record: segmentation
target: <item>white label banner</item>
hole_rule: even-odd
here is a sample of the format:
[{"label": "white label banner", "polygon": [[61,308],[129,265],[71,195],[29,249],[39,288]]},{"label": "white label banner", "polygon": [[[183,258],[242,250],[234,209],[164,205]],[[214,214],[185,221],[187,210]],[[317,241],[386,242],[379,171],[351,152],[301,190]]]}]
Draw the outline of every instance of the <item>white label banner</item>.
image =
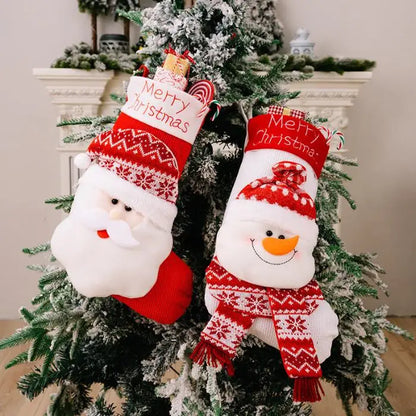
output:
[{"label": "white label banner", "polygon": [[166,132],[187,142],[193,144],[206,115],[209,111],[208,107],[204,109],[204,104],[194,97],[169,85],[146,78],[142,77],[132,76],[130,80],[127,92],[128,99],[121,111],[127,115],[151,126]]}]

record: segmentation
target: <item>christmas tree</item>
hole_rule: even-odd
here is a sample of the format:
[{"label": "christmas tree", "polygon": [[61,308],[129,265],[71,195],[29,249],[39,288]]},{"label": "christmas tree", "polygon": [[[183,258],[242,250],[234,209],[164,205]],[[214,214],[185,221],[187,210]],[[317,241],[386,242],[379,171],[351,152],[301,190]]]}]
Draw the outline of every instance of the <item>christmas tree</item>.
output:
[{"label": "christmas tree", "polygon": [[[104,399],[104,391],[115,388],[123,398],[123,415],[310,415],[309,405],[292,402],[293,381],[286,375],[279,352],[251,335],[244,339],[234,364],[236,371],[233,377],[208,367],[195,365],[189,357],[210,317],[204,304],[205,270],[213,255],[216,236],[229,195],[242,158],[247,118],[266,112],[267,106],[284,103],[297,95],[285,91],[282,85],[300,77],[299,73],[284,72],[286,57],[275,58],[271,64],[259,59],[255,52],[271,43],[274,36],[267,25],[255,25],[244,0],[198,0],[192,9],[184,9],[175,0],[163,0],[153,8],[126,14],[134,21],[141,24],[147,45],[141,50],[151,71],[162,62],[162,50],[169,46],[178,51],[189,50],[195,62],[190,80],[207,78],[215,84],[222,110],[215,120],[206,122],[197,139],[181,179],[177,216],[173,227],[174,251],[192,268],[194,285],[192,302],[184,316],[172,325],[161,325],[139,315],[113,298],[86,298],[77,292],[67,278],[67,273],[50,253],[50,244],[43,244],[24,251],[30,255],[44,254],[49,263],[30,267],[40,273],[39,293],[33,300],[33,310],[20,309],[27,326],[0,343],[1,349],[29,342],[29,348],[11,361],[8,367],[41,359],[42,365],[20,379],[18,387],[30,400],[51,385],[59,386],[59,392],[53,397],[49,411],[51,415],[77,415],[87,410],[90,415],[116,415],[115,407]],[[354,203],[344,185],[349,178],[341,166],[355,163],[330,154],[321,176],[316,202],[319,239],[314,253],[317,279],[326,299],[339,317],[339,334],[333,344],[331,357],[322,364],[323,378],[337,388],[347,415],[351,413],[351,403],[355,402],[375,415],[397,415],[383,394],[390,379],[381,357],[386,348],[385,329],[403,335],[407,334],[386,319],[387,307],[370,310],[365,307],[363,299],[387,290],[379,275],[382,271],[368,254],[350,254],[333,228],[339,220],[337,210],[340,198],[345,198],[353,209]],[[111,126],[116,117],[85,118],[61,123],[87,126],[85,132],[70,136],[67,141],[88,140]],[[71,211],[72,195],[46,201],[67,212]],[[101,383],[103,394],[93,398],[88,395],[93,383]],[[165,375],[172,367],[178,376],[166,383]],[[262,10],[267,1],[259,1],[258,10]],[[309,119],[318,125],[322,120]]]}]

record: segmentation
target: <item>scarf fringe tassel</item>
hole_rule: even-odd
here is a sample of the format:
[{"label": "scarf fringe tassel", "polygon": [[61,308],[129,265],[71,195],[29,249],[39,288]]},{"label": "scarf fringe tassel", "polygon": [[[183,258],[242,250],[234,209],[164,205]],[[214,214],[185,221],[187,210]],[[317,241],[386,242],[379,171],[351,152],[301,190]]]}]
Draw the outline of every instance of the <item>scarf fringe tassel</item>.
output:
[{"label": "scarf fringe tassel", "polygon": [[308,378],[295,378],[294,384],[293,397],[293,402],[316,402],[321,400],[321,395],[325,395],[324,391],[318,378]]},{"label": "scarf fringe tassel", "polygon": [[234,376],[234,368],[229,355],[222,351],[218,348],[204,340],[201,340],[197,345],[192,353],[190,357],[193,361],[199,365],[203,365],[205,361],[209,366],[216,368],[225,368],[229,376]]}]

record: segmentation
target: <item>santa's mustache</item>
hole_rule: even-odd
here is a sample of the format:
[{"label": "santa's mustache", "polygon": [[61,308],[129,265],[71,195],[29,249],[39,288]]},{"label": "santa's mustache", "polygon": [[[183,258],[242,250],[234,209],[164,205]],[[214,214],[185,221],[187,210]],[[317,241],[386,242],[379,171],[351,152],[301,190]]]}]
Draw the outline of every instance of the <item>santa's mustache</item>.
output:
[{"label": "santa's mustache", "polygon": [[130,226],[124,220],[114,220],[110,219],[109,215],[106,211],[99,209],[90,209],[76,214],[76,216],[84,226],[95,231],[106,230],[111,240],[118,245],[125,248],[131,248],[136,247],[141,243],[133,237]]}]

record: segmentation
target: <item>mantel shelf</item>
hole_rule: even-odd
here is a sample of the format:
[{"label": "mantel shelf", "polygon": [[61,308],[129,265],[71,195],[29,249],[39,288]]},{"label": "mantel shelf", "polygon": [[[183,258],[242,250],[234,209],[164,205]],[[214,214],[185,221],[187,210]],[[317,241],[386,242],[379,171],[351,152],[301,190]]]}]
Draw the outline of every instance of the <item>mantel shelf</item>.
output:
[{"label": "mantel shelf", "polygon": [[[95,70],[88,71],[75,69],[35,68],[33,72],[34,76],[43,82],[52,99],[52,103],[57,106],[58,121],[82,116],[113,115],[119,105],[110,99],[110,93],[123,95],[129,78],[128,74],[111,71],[100,72]],[[313,116],[319,116],[327,119],[329,128],[345,131],[348,126],[347,108],[354,106],[354,100],[358,96],[361,86],[372,78],[372,72],[346,72],[342,75],[334,72],[315,72],[312,77],[306,80],[287,84],[288,91],[301,91],[300,95],[289,102],[289,106],[308,112]],[[72,164],[72,158],[78,153],[85,150],[86,144],[66,144],[61,140],[75,129],[67,127],[59,129],[58,148],[61,160],[61,191],[65,194],[71,193],[80,173]]]}]

